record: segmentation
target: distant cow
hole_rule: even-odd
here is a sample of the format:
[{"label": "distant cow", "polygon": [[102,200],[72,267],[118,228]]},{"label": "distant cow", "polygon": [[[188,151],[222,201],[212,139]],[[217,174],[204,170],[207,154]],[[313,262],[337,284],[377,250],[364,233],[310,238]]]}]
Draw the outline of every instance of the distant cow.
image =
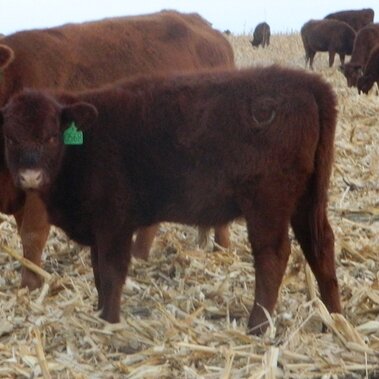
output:
[{"label": "distant cow", "polygon": [[270,37],[271,33],[270,31],[270,27],[267,22],[262,22],[257,25],[254,31],[253,35],[253,39],[254,40],[250,41],[253,47],[257,47],[260,45],[264,48],[265,46],[269,46],[270,42]]},{"label": "distant cow", "polygon": [[317,51],[325,52],[329,52],[329,67],[332,67],[334,62],[335,54],[338,54],[343,65],[346,55],[351,55],[356,32],[348,25],[344,22],[336,20],[310,20],[301,27],[301,35],[305,51],[305,64],[309,63],[310,68],[313,69],[313,63],[314,57]]},{"label": "distant cow", "polygon": [[[46,91],[25,91],[15,96],[2,110],[0,128],[4,132],[6,159],[16,186],[27,191],[37,191],[46,204],[51,222],[59,226],[74,240],[91,247],[91,255],[102,318],[110,322],[119,322],[121,290],[126,278],[130,257],[130,248],[133,232],[141,227],[165,221],[207,226],[228,222],[240,216],[245,217],[254,258],[256,280],[255,299],[248,325],[253,334],[266,329],[267,322],[263,307],[272,314],[290,253],[288,230],[290,224],[317,279],[322,299],[330,312],[341,312],[334,260],[334,235],[327,218],[327,193],[332,164],[336,117],[336,99],[331,87],[318,76],[303,71],[274,66],[263,68],[223,71],[167,77],[141,78],[78,94],[69,93],[53,94]],[[84,136],[71,135],[77,127]],[[73,139],[78,145],[66,145]]]},{"label": "distant cow", "polygon": [[348,23],[356,32],[365,26],[373,22],[374,18],[374,10],[370,8],[365,9],[357,10],[348,10],[332,13],[326,16],[325,19],[334,19]]},{"label": "distant cow", "polygon": [[371,51],[371,52],[366,65],[362,76],[358,80],[357,84],[358,92],[363,92],[367,94],[376,81],[379,86],[379,42]]},{"label": "distant cow", "polygon": [[[140,16],[114,18],[80,24],[70,24],[48,29],[24,31],[4,37],[0,45],[0,106],[4,105],[11,95],[25,87],[44,88],[50,87],[77,90],[93,87],[128,76],[155,71],[171,71],[218,67],[234,67],[233,52],[229,43],[221,33],[211,28],[208,22],[197,14],[182,14],[171,10],[158,13]],[[49,226],[43,205],[37,196],[28,193],[25,204],[25,194],[13,186],[9,173],[5,167],[3,156],[3,144],[0,139],[0,212],[11,214],[15,216],[20,233],[25,257],[39,265],[41,261],[41,254],[49,232]],[[137,236],[135,250],[144,256],[152,241],[154,230],[150,229]],[[41,283],[41,278],[23,267],[21,284],[30,288],[38,287]],[[222,235],[227,229],[223,228],[216,236],[217,242],[225,245],[226,236]]]},{"label": "distant cow", "polygon": [[370,54],[371,50],[374,46],[379,43],[379,24],[371,24],[361,29],[357,34],[354,44],[352,54],[350,61],[340,67],[347,80],[348,87],[357,86],[358,78],[362,75]]}]

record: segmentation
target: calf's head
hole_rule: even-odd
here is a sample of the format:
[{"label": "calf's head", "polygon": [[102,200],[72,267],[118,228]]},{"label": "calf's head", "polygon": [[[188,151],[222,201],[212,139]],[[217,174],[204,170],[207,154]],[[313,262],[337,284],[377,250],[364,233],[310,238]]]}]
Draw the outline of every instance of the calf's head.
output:
[{"label": "calf's head", "polygon": [[43,191],[53,182],[59,171],[66,148],[63,133],[73,122],[80,131],[88,128],[97,116],[97,110],[93,105],[83,102],[78,102],[68,105],[61,104],[52,97],[42,92],[27,90],[13,97],[0,112],[0,123],[4,139],[5,156],[6,162],[16,186],[24,190],[34,190]]}]

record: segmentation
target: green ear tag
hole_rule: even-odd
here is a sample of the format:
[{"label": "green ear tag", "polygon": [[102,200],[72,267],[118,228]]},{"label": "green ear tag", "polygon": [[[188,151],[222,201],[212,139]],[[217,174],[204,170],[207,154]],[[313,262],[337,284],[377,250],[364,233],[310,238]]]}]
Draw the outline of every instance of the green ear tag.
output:
[{"label": "green ear tag", "polygon": [[64,144],[67,145],[82,145],[83,143],[83,132],[77,129],[77,128],[74,122],[72,122],[69,127],[65,130],[63,134]]}]

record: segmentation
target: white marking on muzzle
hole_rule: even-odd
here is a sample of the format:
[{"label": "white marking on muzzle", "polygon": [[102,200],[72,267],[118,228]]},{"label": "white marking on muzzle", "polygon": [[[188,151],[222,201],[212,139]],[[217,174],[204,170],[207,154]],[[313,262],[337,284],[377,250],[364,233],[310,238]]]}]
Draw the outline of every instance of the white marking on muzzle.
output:
[{"label": "white marking on muzzle", "polygon": [[19,170],[19,178],[21,186],[25,189],[35,189],[39,188],[42,183],[43,175],[42,170],[40,169],[27,169],[23,170]]}]

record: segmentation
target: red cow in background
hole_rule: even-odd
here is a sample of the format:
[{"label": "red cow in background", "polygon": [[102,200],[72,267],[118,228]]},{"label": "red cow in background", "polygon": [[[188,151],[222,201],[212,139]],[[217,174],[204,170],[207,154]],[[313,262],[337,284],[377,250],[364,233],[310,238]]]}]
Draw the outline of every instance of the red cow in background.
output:
[{"label": "red cow in background", "polygon": [[367,25],[373,22],[374,18],[374,10],[370,8],[365,9],[357,10],[348,10],[332,13],[326,16],[325,19],[334,19],[345,22],[348,24],[357,32],[362,28]]},{"label": "red cow in background", "polygon": [[[221,33],[213,29],[207,21],[197,14],[184,14],[173,11],[163,11],[155,14],[139,16],[113,18],[80,24],[69,24],[53,28],[18,32],[1,39],[0,44],[0,106],[4,105],[12,95],[25,87],[42,88],[56,88],[78,90],[95,87],[127,76],[158,71],[176,71],[195,70],[203,68],[234,67],[233,51],[229,43]],[[41,255],[50,229],[45,209],[39,198],[33,193],[26,194],[14,187],[4,161],[4,142],[0,138],[0,212],[15,215],[23,247],[24,256],[36,264],[41,265]],[[136,255],[147,256],[156,227],[142,229],[137,237],[134,251]],[[31,271],[23,267],[21,285],[32,289],[41,285],[41,278]],[[226,225],[216,230],[216,241],[224,246],[229,243]]]},{"label": "red cow in background", "polygon": [[316,52],[320,51],[329,53],[329,67],[332,67],[334,62],[335,54],[339,54],[341,64],[343,64],[346,56],[352,53],[355,36],[355,32],[349,25],[344,22],[336,20],[310,20],[301,27],[301,36],[305,52],[305,56],[306,66],[308,62],[311,69],[313,69],[313,62]]},{"label": "red cow in background", "polygon": [[340,67],[347,80],[348,87],[356,86],[359,78],[363,73],[365,67],[367,63],[371,50],[375,46],[379,43],[379,24],[372,24],[363,28],[358,32],[356,37],[354,43],[353,49],[350,61]]},{"label": "red cow in background", "polygon": [[363,92],[367,94],[376,81],[379,86],[379,44],[377,44],[371,51],[367,64],[364,70],[363,74],[358,80],[357,84],[358,92]]}]

